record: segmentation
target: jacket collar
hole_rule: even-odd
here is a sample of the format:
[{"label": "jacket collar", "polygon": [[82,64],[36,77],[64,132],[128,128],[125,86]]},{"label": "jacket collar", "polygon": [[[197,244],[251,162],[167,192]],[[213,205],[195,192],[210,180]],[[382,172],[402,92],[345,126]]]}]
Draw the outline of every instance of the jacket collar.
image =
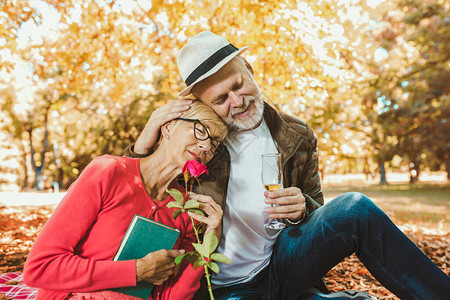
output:
[{"label": "jacket collar", "polygon": [[295,152],[301,145],[306,139],[301,138],[303,135],[299,131],[295,129],[295,124],[291,124],[287,123],[277,111],[268,104],[269,103],[264,102],[264,111],[263,116],[265,120],[273,139],[275,140],[279,153],[282,154],[283,159],[283,163],[290,159]]}]

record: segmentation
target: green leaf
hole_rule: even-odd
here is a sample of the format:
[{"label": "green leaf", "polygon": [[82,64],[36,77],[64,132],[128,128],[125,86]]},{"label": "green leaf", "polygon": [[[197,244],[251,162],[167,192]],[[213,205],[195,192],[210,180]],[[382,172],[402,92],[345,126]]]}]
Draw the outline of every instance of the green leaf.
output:
[{"label": "green leaf", "polygon": [[229,258],[223,254],[219,253],[213,253],[210,258],[215,261],[225,263],[229,263],[231,262]]},{"label": "green leaf", "polygon": [[172,213],[173,218],[176,219],[182,212],[182,210],[180,209],[176,209],[178,210],[174,210]]},{"label": "green leaf", "polygon": [[171,190],[166,190],[178,203],[181,206],[179,207],[183,207],[184,199],[183,195],[182,194],[179,190],[175,189],[169,189]]},{"label": "green leaf", "polygon": [[216,236],[211,232],[209,232],[205,235],[204,239],[203,244],[208,252],[208,256],[206,257],[209,257],[209,254],[213,253],[216,249],[218,245],[218,240]]},{"label": "green leaf", "polygon": [[176,265],[177,263],[177,265],[182,262],[183,258],[187,255],[189,254],[187,253],[180,255],[175,258],[174,261]]},{"label": "green leaf", "polygon": [[169,208],[182,208],[182,206],[180,206],[180,204],[176,201],[171,201],[169,202],[168,202],[166,206]]},{"label": "green leaf", "polygon": [[185,260],[189,263],[193,265],[194,265],[196,261],[198,261],[202,260],[202,258],[198,252],[194,251],[188,253],[189,255],[185,257]]},{"label": "green leaf", "polygon": [[189,211],[191,211],[199,215],[204,216],[205,216],[205,214],[202,210],[197,208],[192,208],[194,209],[189,209]]},{"label": "green leaf", "polygon": [[198,233],[203,233],[204,231],[204,227],[205,227],[203,223],[199,223],[195,226],[197,229]]},{"label": "green leaf", "polygon": [[198,260],[193,264],[194,270],[201,266],[205,265],[206,263],[206,261],[202,259],[201,259],[199,260]]},{"label": "green leaf", "polygon": [[193,243],[193,245],[197,252],[204,256],[205,257],[209,257],[209,253],[208,250],[203,244]]},{"label": "green leaf", "polygon": [[208,262],[208,267],[213,271],[216,273],[219,273],[219,267],[216,263],[212,262],[210,262],[209,264]]},{"label": "green leaf", "polygon": [[184,206],[185,209],[194,209],[199,207],[199,204],[197,200],[191,199],[187,201]]}]

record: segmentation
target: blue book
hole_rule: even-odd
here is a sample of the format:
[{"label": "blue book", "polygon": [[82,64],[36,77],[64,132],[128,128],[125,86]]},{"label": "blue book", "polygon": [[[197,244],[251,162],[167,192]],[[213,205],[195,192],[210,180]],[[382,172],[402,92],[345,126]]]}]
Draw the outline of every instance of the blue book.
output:
[{"label": "blue book", "polygon": [[[135,215],[132,220],[117,252],[113,259],[115,261],[138,259],[145,257],[148,253],[164,249],[172,249],[180,233],[179,230],[166,225],[138,215]],[[135,286],[117,288],[111,289],[115,291],[144,299],[148,299],[154,285],[148,282],[141,281]]]}]

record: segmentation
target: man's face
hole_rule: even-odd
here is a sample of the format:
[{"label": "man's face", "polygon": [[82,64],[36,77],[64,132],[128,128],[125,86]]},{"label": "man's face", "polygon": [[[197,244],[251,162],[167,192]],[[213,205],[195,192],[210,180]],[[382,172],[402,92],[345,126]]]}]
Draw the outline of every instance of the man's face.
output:
[{"label": "man's face", "polygon": [[246,66],[242,58],[238,57],[233,59],[229,62],[216,73],[196,84],[195,88],[193,93],[204,103],[212,107],[228,126],[230,132],[244,131],[253,129],[259,125],[262,119],[263,111],[263,102],[260,90],[248,68]]}]

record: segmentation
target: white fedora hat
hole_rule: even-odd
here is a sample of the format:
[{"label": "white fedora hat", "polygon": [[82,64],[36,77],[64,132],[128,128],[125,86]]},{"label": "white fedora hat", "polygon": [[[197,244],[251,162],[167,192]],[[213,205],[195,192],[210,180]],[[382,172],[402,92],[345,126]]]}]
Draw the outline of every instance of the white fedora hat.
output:
[{"label": "white fedora hat", "polygon": [[188,95],[195,84],[215,73],[233,58],[247,48],[249,46],[238,49],[226,40],[226,39],[208,31],[204,31],[195,36],[178,52],[177,59],[178,68],[182,78],[185,82],[187,86],[178,96],[183,96]]}]

